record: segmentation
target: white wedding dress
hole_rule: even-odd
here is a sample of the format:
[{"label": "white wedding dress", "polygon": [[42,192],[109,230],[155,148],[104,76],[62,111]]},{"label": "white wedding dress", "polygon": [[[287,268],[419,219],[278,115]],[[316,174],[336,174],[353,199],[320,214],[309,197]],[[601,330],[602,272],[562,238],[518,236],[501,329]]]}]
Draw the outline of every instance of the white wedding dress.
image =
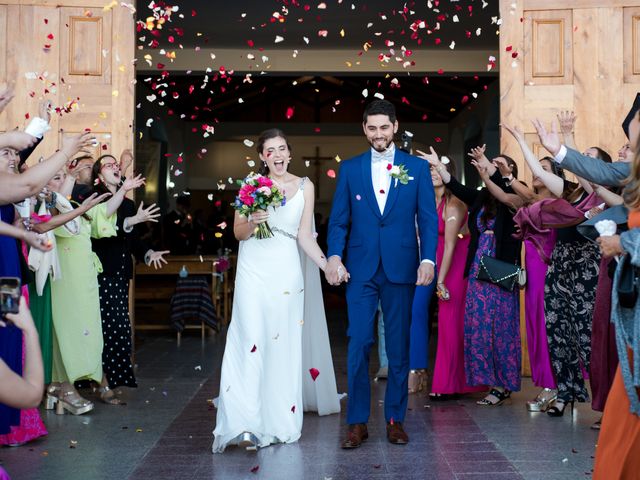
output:
[{"label": "white wedding dress", "polygon": [[260,448],[275,443],[292,443],[300,438],[304,411],[315,411],[322,415],[340,412],[340,408],[320,287],[319,269],[298,247],[296,238],[305,202],[303,194],[305,179],[302,179],[299,189],[286,204],[271,211],[268,223],[274,233],[273,237],[265,239],[250,238],[240,242],[231,322],[228,330],[222,368],[212,452],[223,452],[226,446],[236,444],[245,432],[250,432]]}]

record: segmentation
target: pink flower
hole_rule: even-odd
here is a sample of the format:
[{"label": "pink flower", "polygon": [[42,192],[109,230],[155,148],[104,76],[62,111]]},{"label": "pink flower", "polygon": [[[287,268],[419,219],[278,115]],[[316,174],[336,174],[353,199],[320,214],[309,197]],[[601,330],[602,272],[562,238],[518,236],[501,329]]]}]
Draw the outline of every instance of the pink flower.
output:
[{"label": "pink flower", "polygon": [[258,183],[259,187],[272,187],[273,184],[271,179],[267,177],[263,176],[259,177],[258,178]]},{"label": "pink flower", "polygon": [[270,187],[266,186],[261,186],[263,187],[258,188],[257,192],[262,194],[266,196],[271,196],[272,192]]},{"label": "pink flower", "polygon": [[255,192],[257,188],[253,186],[248,184],[245,184],[240,188],[239,192],[239,196],[248,196]]},{"label": "pink flower", "polygon": [[241,201],[244,205],[251,206],[255,203],[255,199],[252,196],[248,195],[240,195],[239,197]]}]

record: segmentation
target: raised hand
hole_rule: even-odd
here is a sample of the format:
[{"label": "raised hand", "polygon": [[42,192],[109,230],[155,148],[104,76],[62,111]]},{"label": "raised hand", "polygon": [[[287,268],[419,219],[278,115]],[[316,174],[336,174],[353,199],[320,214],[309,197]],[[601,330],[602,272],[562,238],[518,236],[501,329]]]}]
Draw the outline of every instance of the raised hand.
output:
[{"label": "raised hand", "polygon": [[557,114],[557,116],[559,123],[561,134],[565,135],[573,133],[575,125],[576,117],[575,113],[572,111],[562,111]]},{"label": "raised hand", "polygon": [[486,165],[478,163],[476,160],[471,160],[471,164],[476,168],[480,176],[483,180],[484,180],[490,177],[489,176]]},{"label": "raised hand", "polygon": [[141,186],[146,184],[146,179],[140,174],[135,177],[126,179],[122,186],[127,192],[134,189],[138,188]]},{"label": "raised hand", "polygon": [[541,121],[536,118],[532,122],[541,143],[550,154],[555,157],[559,152],[562,145],[558,134],[556,122],[552,122],[551,131],[548,132]]},{"label": "raised hand", "polygon": [[158,222],[157,218],[158,218],[162,215],[159,213],[160,209],[156,204],[152,204],[145,209],[143,201],[141,202],[138,209],[136,214],[134,223],[154,222],[156,223]]},{"label": "raised hand", "polygon": [[506,160],[502,157],[498,157],[493,160],[494,165],[495,165],[498,169],[503,177],[506,177],[512,174],[512,168],[508,165]]},{"label": "raised hand", "polygon": [[485,155],[486,148],[486,144],[484,144],[480,147],[476,147],[472,148],[468,155],[478,162],[488,161],[487,157]]},{"label": "raised hand", "polygon": [[416,152],[418,157],[423,159],[429,162],[430,165],[436,167],[436,169],[438,165],[442,165],[439,158],[437,154],[434,150],[433,147],[429,147],[430,149],[430,153],[428,154],[422,151],[417,149]]},{"label": "raised hand", "polygon": [[167,250],[168,251],[151,251],[148,256],[149,264],[154,266],[154,270],[155,269],[161,268],[168,263],[163,257],[171,252]]},{"label": "raised hand", "polygon": [[518,127],[516,126],[512,127],[508,125],[504,124],[499,125],[503,128],[513,136],[515,140],[519,142],[519,143],[524,141],[524,134],[522,130]]},{"label": "raised hand", "polygon": [[13,130],[5,133],[0,134],[0,146],[12,148],[18,151],[24,150],[32,146],[36,143],[37,139],[31,135],[19,130]]},{"label": "raised hand", "polygon": [[80,134],[72,136],[63,136],[61,150],[69,159],[81,152],[87,154],[91,153],[89,149],[94,143],[96,139],[92,135],[88,130]]},{"label": "raised hand", "polygon": [[132,153],[130,149],[126,149],[122,151],[120,158],[120,170],[121,174],[124,174],[133,163],[134,158]]},{"label": "raised hand", "polygon": [[83,201],[81,205],[78,207],[83,213],[88,211],[96,205],[100,204],[105,200],[113,194],[108,192],[100,195],[97,193],[93,193]]}]

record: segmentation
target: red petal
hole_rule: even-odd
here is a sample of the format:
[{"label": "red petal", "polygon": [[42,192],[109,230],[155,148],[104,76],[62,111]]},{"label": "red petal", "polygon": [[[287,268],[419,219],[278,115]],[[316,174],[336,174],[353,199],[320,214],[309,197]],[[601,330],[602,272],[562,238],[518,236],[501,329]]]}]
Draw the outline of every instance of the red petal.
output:
[{"label": "red petal", "polygon": [[254,41],[252,40],[247,40],[247,43],[249,47],[253,48],[254,46]]},{"label": "red petal", "polygon": [[251,473],[257,473],[260,467],[258,466],[260,465],[257,465],[250,469]]},{"label": "red petal", "polygon": [[294,413],[295,413],[295,410],[296,408],[294,404],[291,408],[291,412]]},{"label": "red petal", "polygon": [[311,368],[309,371],[311,376],[313,380],[314,382],[320,373],[319,370],[315,368]]},{"label": "red petal", "polygon": [[393,166],[392,165],[391,163],[388,163],[386,168],[389,172],[391,170]]},{"label": "red petal", "polygon": [[469,97],[466,95],[462,97],[462,104],[466,104],[469,100]]},{"label": "red petal", "polygon": [[51,33],[47,35],[47,37],[49,40],[53,40],[54,39],[54,35]]},{"label": "red petal", "polygon": [[286,117],[287,119],[291,119],[293,117],[294,113],[294,107],[288,107],[286,111]]},{"label": "red petal", "polygon": [[256,345],[254,344],[251,350],[251,353],[254,353],[257,349]]},{"label": "red petal", "polygon": [[29,119],[30,118],[30,114],[28,113],[25,114],[25,119]]}]

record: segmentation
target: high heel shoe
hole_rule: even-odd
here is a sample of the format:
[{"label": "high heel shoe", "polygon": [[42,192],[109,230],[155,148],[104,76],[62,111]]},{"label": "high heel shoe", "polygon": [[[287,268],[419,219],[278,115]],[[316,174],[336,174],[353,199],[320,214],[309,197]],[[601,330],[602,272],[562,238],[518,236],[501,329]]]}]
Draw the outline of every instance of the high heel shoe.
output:
[{"label": "high heel shoe", "polygon": [[[90,401],[83,398],[74,391],[72,390],[62,393],[59,397],[54,397],[52,403],[56,408],[56,414],[63,415],[67,411],[74,415],[81,415],[93,410],[94,404]],[[49,396],[46,400],[49,401]]]},{"label": "high heel shoe", "polygon": [[556,417],[562,417],[566,409],[567,405],[571,405],[571,415],[573,415],[574,401],[576,400],[573,400],[566,402],[560,399],[556,399],[552,405],[548,409],[546,412],[549,416]]},{"label": "high heel shoe", "polygon": [[107,386],[102,386],[93,391],[99,393],[100,398],[104,403],[112,405],[126,405],[126,403],[116,396],[115,392]]},{"label": "high heel shoe", "polygon": [[497,388],[492,388],[486,396],[482,399],[477,401],[476,404],[482,406],[499,406],[506,402],[511,402],[511,391],[506,389],[502,390],[498,390]]},{"label": "high heel shoe", "polygon": [[238,447],[244,448],[248,451],[257,451],[258,447],[258,439],[252,433],[248,432],[244,432],[239,436]]},{"label": "high heel shoe", "polygon": [[534,400],[527,401],[527,410],[531,412],[544,412],[548,410],[550,405],[557,399],[557,390],[553,389],[545,388],[541,390]]},{"label": "high heel shoe", "polygon": [[410,370],[408,380],[408,393],[413,394],[417,393],[426,389],[427,383],[427,369],[413,369],[415,370]]},{"label": "high heel shoe", "polygon": [[44,408],[47,410],[52,410],[55,408],[58,401],[61,390],[61,385],[52,383],[48,387],[46,391],[45,402]]}]

